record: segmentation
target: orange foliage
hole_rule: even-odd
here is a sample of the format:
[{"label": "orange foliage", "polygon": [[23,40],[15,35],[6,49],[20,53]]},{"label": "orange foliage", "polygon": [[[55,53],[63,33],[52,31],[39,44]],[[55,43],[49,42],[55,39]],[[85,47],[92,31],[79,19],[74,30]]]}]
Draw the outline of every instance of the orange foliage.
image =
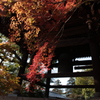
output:
[{"label": "orange foliage", "polygon": [[19,84],[18,83],[19,81],[19,77],[17,77],[13,75],[8,72],[6,67],[4,66],[0,66],[0,95],[5,95],[10,93],[16,89],[20,89],[21,88]]},{"label": "orange foliage", "polygon": [[[23,42],[23,47],[28,49],[28,51],[32,53],[35,51],[37,51],[36,55],[34,56],[32,64],[29,69],[29,74],[28,72],[27,78],[33,82],[39,80],[39,74],[43,74],[41,71],[41,69],[44,65],[48,70],[48,66],[49,66],[53,56],[54,56],[53,52],[56,45],[55,43],[56,43],[59,38],[57,34],[58,34],[59,31],[62,24],[65,23],[66,19],[70,16],[67,16],[68,12],[70,11],[77,5],[76,0],[2,0],[0,3],[0,9],[2,13],[3,11],[5,16],[5,11],[8,12],[9,15],[11,15],[11,20],[9,32],[10,32],[10,40],[14,42],[21,43]],[[39,67],[42,66],[41,68]]]}]

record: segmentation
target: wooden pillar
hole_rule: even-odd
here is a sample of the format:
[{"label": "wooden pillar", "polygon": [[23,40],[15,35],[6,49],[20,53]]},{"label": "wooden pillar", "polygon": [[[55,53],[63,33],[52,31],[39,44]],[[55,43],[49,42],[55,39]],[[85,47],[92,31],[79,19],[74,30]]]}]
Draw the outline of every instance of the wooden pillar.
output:
[{"label": "wooden pillar", "polygon": [[58,62],[59,60],[58,69],[59,74],[60,73],[73,72],[72,63],[72,59],[70,55],[71,54],[66,53],[62,53],[59,57]]},{"label": "wooden pillar", "polygon": [[[45,93],[45,97],[48,98],[49,96],[49,92],[50,82],[51,78],[47,78],[46,81],[46,86]],[[48,74],[51,74],[51,70],[48,70]]]},{"label": "wooden pillar", "polygon": [[87,24],[88,24],[89,31],[88,35],[89,33],[89,41],[91,54],[92,58],[93,70],[94,74],[94,78],[95,90],[98,97],[100,97],[100,55],[99,44],[97,38],[96,32],[93,30],[92,31],[91,23],[93,22],[89,20]]}]

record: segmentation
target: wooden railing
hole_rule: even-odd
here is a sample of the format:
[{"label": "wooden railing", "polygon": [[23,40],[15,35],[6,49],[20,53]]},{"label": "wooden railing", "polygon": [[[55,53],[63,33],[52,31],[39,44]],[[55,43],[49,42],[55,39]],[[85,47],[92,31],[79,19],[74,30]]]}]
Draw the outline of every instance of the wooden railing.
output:
[{"label": "wooden railing", "polygon": [[36,98],[24,97],[19,97],[7,96],[0,96],[0,100],[76,100],[74,99],[55,99],[53,98],[54,99],[50,98]]}]

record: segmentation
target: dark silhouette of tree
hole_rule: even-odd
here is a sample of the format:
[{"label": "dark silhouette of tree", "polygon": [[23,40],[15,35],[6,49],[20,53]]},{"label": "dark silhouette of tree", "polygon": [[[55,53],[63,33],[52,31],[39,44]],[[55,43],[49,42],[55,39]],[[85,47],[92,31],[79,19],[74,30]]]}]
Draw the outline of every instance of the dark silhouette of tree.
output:
[{"label": "dark silhouette of tree", "polygon": [[[55,88],[51,91],[58,93],[58,94],[62,94],[62,89],[60,88]],[[54,83],[54,85],[58,85],[57,86],[61,85],[61,82],[58,78]]]},{"label": "dark silhouette of tree", "polygon": [[[66,88],[65,92],[66,90],[66,97],[71,97],[71,96],[73,93],[73,88]],[[71,76],[67,82],[67,85],[75,85],[75,78],[72,77]]]}]

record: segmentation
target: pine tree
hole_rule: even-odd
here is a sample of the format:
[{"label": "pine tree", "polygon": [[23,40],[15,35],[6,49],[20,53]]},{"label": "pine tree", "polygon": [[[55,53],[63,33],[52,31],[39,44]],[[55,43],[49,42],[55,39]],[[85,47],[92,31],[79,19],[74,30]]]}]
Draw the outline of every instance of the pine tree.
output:
[{"label": "pine tree", "polygon": [[[55,88],[51,91],[58,93],[58,94],[62,94],[62,89],[60,88]],[[61,82],[58,78],[54,83],[54,85],[59,85],[57,86],[61,85]]]},{"label": "pine tree", "polygon": [[[71,88],[66,88],[65,92],[66,90],[66,97],[71,97],[71,96],[73,93],[73,89]],[[67,85],[75,85],[75,78],[72,77],[71,76],[67,82]]]}]

